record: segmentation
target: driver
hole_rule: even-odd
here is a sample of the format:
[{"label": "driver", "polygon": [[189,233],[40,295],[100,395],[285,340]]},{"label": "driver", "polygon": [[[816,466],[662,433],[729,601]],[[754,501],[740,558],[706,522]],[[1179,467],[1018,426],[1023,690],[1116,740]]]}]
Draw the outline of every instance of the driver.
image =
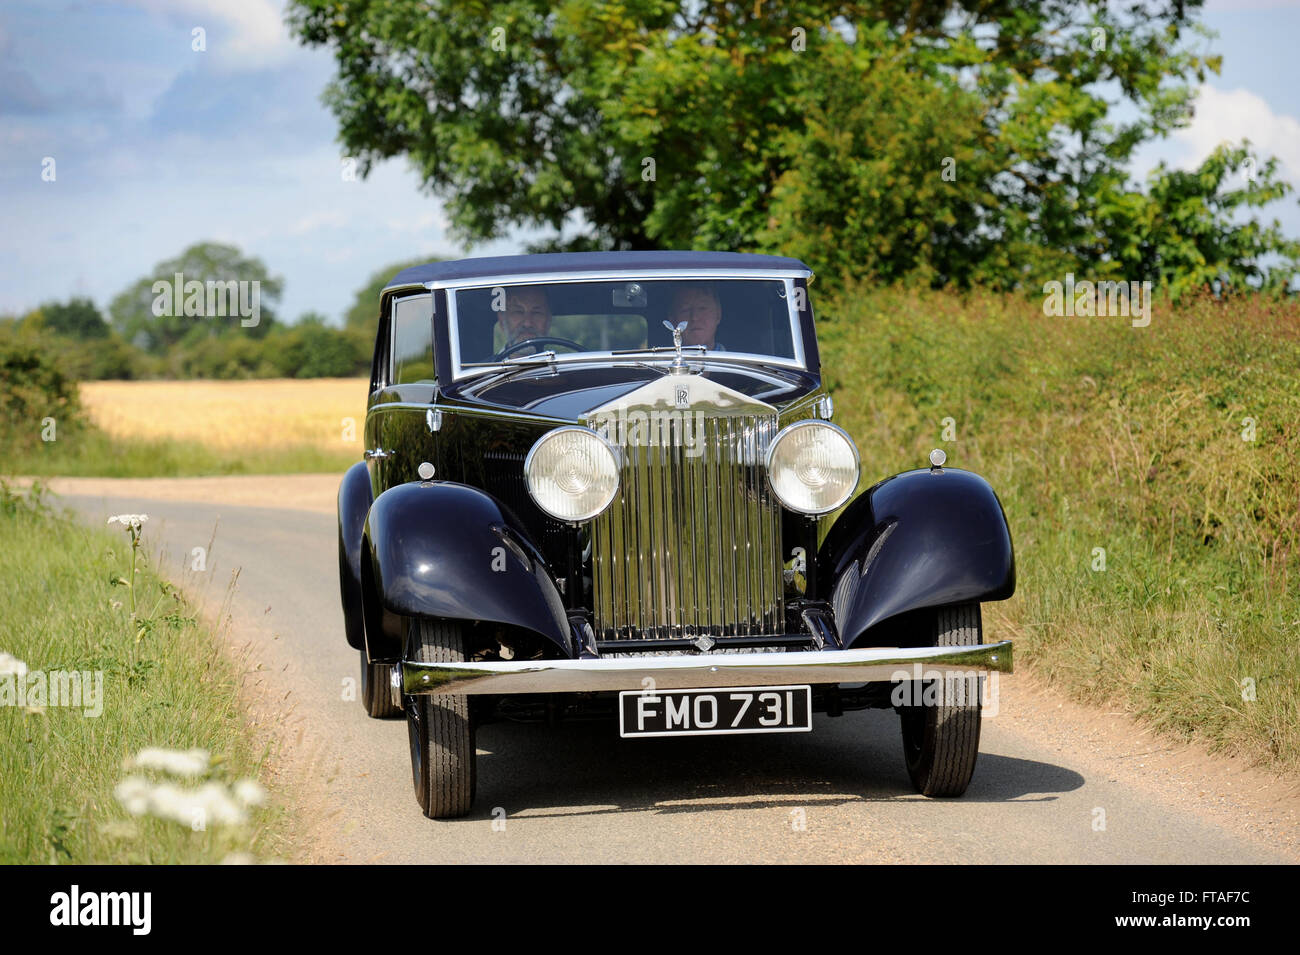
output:
[{"label": "driver", "polygon": [[722,317],[721,305],[717,291],[712,285],[704,283],[691,283],[677,287],[669,311],[669,316],[674,326],[685,321],[687,326],[683,333],[682,340],[683,345],[704,345],[708,350],[725,351],[723,344],[716,340],[716,331]]},{"label": "driver", "polygon": [[[499,314],[498,325],[505,338],[503,349],[522,341],[533,338],[548,336],[552,318],[550,307],[543,289],[536,286],[524,286],[508,288],[505,298],[505,309]],[[520,354],[526,353],[525,349]]]}]

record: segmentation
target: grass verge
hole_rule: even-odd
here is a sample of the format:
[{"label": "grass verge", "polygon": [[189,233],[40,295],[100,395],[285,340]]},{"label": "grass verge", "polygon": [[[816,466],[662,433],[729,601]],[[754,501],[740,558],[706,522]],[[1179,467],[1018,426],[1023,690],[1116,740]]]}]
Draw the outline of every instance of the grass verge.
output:
[{"label": "grass verge", "polygon": [[991,631],[1017,639],[1017,661],[1083,700],[1122,706],[1168,732],[1282,771],[1300,771],[1300,354],[1300,307],[1261,300],[1183,300],[1177,307],[1157,300],[1149,327],[1133,327],[1127,318],[1046,317],[1039,302],[1003,296],[861,289],[820,307],[819,326],[824,368],[836,400],[836,420],[856,437],[867,481],[924,465],[930,448],[945,448],[949,465],[984,474],[1003,500],[1016,550],[1019,589],[1013,600],[985,608]]},{"label": "grass verge", "polygon": [[[212,863],[240,856],[263,861],[289,854],[286,814],[273,804],[247,808],[245,821],[224,823],[213,792],[249,792],[236,784],[259,777],[269,753],[257,750],[240,704],[236,669],[181,594],[142,563],[133,575],[131,538],[121,530],[88,528],[50,510],[37,488],[24,497],[0,484],[0,579],[5,580],[5,609],[0,625],[0,664],[27,663],[27,675],[2,677],[0,716],[0,863]],[[194,776],[177,779],[158,769],[125,767],[146,747],[210,751],[211,764]],[[93,695],[83,693],[80,706],[52,705],[56,673],[103,674],[99,705],[87,705]],[[119,786],[130,776],[153,792],[147,812],[134,816],[119,798]],[[18,679],[25,680],[25,707],[16,692]],[[34,697],[38,683],[46,686],[44,700]],[[131,585],[132,577],[137,614],[131,615]]]}]

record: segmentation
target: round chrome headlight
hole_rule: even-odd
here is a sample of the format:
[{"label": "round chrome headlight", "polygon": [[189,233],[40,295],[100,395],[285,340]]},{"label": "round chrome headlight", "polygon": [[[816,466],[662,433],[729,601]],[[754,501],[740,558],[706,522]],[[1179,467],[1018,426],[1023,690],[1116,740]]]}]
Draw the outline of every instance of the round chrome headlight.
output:
[{"label": "round chrome headlight", "polygon": [[772,442],[767,455],[768,478],[775,493],[783,505],[792,510],[809,515],[825,514],[838,508],[848,500],[858,483],[860,464],[858,452],[851,438],[839,427],[824,421],[810,419],[794,423],[782,430]]},{"label": "round chrome headlight", "polygon": [[613,450],[605,440],[592,430],[574,426],[564,426],[549,432],[535,443],[524,461],[526,483],[531,497],[547,515],[566,522],[581,522],[597,516],[609,506],[617,492],[619,480],[618,463]]}]

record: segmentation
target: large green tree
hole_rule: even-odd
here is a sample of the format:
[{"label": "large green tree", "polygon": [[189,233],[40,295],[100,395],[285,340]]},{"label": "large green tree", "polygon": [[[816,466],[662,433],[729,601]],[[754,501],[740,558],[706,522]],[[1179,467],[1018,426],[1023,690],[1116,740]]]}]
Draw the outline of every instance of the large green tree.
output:
[{"label": "large green tree", "polygon": [[92,300],[87,297],[73,297],[65,303],[57,302],[48,302],[41,305],[38,310],[42,327],[51,332],[81,341],[92,339],[103,339],[109,335],[109,327]]},{"label": "large green tree", "polygon": [[[1216,195],[1237,154],[1228,153],[1187,177],[1161,169],[1148,185],[1131,182],[1128,169],[1136,148],[1187,123],[1194,86],[1219,67],[1194,19],[1200,0],[994,0],[841,2],[516,0],[489,3],[412,0],[292,0],[289,17],[303,42],[332,48],[339,70],[325,97],[340,122],[340,141],[365,171],[382,159],[404,154],[429,188],[446,199],[454,230],[467,242],[485,241],[518,227],[550,227],[554,248],[682,247],[793,251],[834,274],[878,277],[921,276],[935,283],[1032,284],[1066,268],[1148,270],[1127,278],[1167,279],[1188,269],[1233,281],[1268,277],[1260,262],[1275,252],[1285,279],[1296,252],[1270,225],[1245,226],[1232,214],[1287,192],[1263,161],[1257,181],[1235,198]],[[1199,262],[1172,235],[1181,226],[1193,231]],[[1159,203],[1176,198],[1181,210],[1171,219]],[[1148,232],[1107,234],[1120,226]]]},{"label": "large green tree", "polygon": [[[267,334],[275,320],[274,309],[282,291],[282,279],[271,275],[260,258],[246,256],[235,246],[202,241],[187,248],[175,258],[158,263],[149,275],[142,277],[112,300],[109,310],[113,325],[126,341],[155,354],[162,354],[181,341],[193,342],[208,336],[237,333],[259,339]],[[246,283],[243,301],[252,306],[255,281],[257,310],[256,318],[235,314],[228,294],[232,281],[237,295],[241,283]],[[187,314],[186,283],[197,282],[204,286],[200,314]],[[207,296],[207,283],[220,283],[216,295]],[[182,283],[179,297],[175,289],[178,274]],[[220,305],[223,316],[211,305]]]},{"label": "large green tree", "polygon": [[63,370],[77,380],[100,379],[130,379],[140,374],[140,353],[115,334],[91,299],[74,296],[66,302],[51,301],[44,303],[24,316],[12,329],[58,357]]}]

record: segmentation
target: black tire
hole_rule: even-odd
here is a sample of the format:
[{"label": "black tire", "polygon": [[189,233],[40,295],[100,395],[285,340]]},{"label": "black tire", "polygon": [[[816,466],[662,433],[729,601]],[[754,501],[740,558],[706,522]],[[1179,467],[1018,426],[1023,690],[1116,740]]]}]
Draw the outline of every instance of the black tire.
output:
[{"label": "black tire", "polygon": [[[418,802],[427,817],[437,819],[461,817],[470,811],[475,792],[476,776],[475,728],[471,718],[469,699],[466,695],[419,695],[405,698],[414,785]],[[408,657],[416,662],[462,661],[466,658],[462,625],[452,622],[417,618],[411,622]]]},{"label": "black tire", "polygon": [[366,653],[363,649],[360,653],[361,683],[361,701],[368,715],[377,719],[390,719],[401,715],[401,707],[396,705],[392,701],[390,682],[391,664],[378,663],[372,664],[367,661]]},{"label": "black tire", "polygon": [[[955,797],[964,794],[973,775],[978,754],[981,719],[978,681],[973,678],[966,680],[951,680],[936,704],[899,707],[904,752],[908,773],[917,791],[929,797]],[[966,646],[982,644],[982,624],[979,603],[971,603],[938,609],[933,618],[933,646]],[[958,688],[964,693],[953,693]]]}]

